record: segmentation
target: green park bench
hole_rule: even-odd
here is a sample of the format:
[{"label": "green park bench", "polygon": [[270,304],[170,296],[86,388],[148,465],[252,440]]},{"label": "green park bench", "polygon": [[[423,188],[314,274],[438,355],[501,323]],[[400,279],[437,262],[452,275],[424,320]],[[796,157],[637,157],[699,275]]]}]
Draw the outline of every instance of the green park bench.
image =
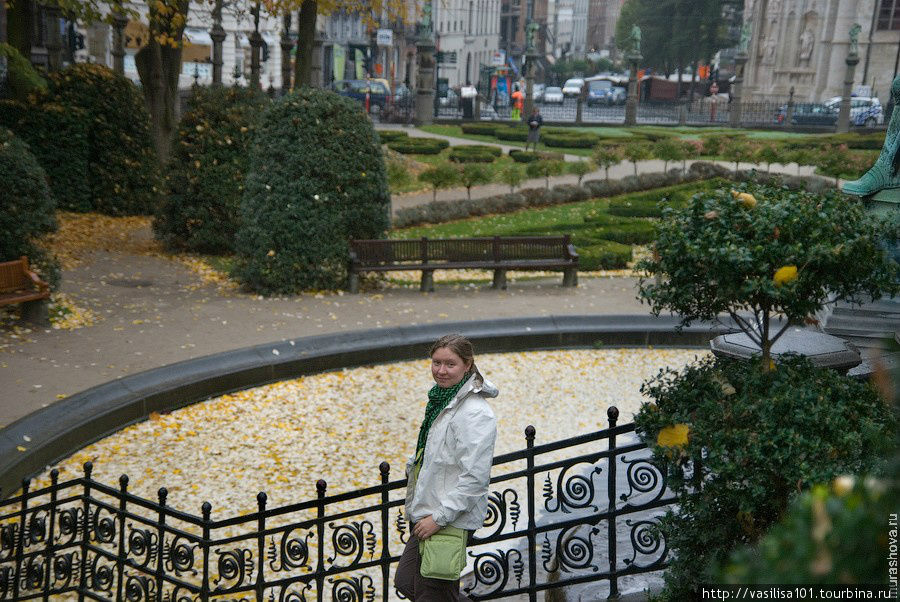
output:
[{"label": "green park bench", "polygon": [[365,272],[381,272],[409,270],[422,271],[421,290],[427,292],[434,291],[433,270],[460,269],[493,270],[493,287],[505,289],[507,270],[530,271],[563,270],[563,286],[577,286],[578,255],[568,235],[558,236],[531,236],[446,239],[358,240],[350,241],[349,289],[352,294],[359,291],[359,274]]}]

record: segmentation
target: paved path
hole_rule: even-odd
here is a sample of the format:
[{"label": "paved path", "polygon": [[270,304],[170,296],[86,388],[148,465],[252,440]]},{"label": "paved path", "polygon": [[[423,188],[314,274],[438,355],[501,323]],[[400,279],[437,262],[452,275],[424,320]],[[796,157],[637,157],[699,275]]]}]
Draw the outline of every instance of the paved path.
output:
[{"label": "paved path", "polygon": [[[497,144],[429,133],[416,128],[396,125],[377,125],[378,129],[401,129],[408,132],[411,137],[430,137],[448,140],[451,146],[463,144],[486,144],[501,147],[506,155],[510,149],[520,149],[522,147]],[[429,203],[433,200],[433,192],[426,192],[392,195],[392,209],[395,213],[398,209]],[[481,198],[510,192],[509,186],[497,183],[479,187],[472,189],[472,198]],[[466,199],[466,189],[461,187],[437,191],[437,200],[451,201]],[[609,169],[610,179],[617,179],[634,174],[634,167],[631,162],[625,161]],[[663,172],[665,163],[659,160],[640,161],[637,166],[637,173]],[[771,165],[771,172],[798,175],[797,165],[792,163],[787,165]],[[578,179],[575,175],[564,175],[549,178],[551,186],[562,184],[576,184]],[[546,186],[544,178],[526,180],[521,186],[525,188]],[[585,176],[585,180],[604,178],[606,173],[602,170],[598,170]],[[800,166],[800,175],[812,175],[815,168],[811,166]],[[747,169],[752,166],[761,171],[767,170],[765,164],[755,165],[741,163],[741,169]],[[583,160],[587,157],[566,154],[566,161]],[[734,163],[722,161],[714,161],[730,169],[734,168]],[[669,168],[679,167],[681,162],[669,162]],[[688,167],[695,161],[687,161]]]},{"label": "paved path", "polygon": [[87,257],[81,267],[65,272],[61,291],[103,317],[97,324],[72,331],[38,329],[14,339],[11,332],[0,330],[0,428],[63,397],[119,377],[183,360],[256,344],[324,333],[401,325],[558,314],[634,314],[648,311],[636,301],[634,278],[583,278],[579,288],[560,288],[561,276],[510,283],[507,291],[493,290],[487,285],[454,285],[437,283],[435,293],[421,294],[417,286],[358,294],[309,294],[285,298],[263,298],[235,292],[222,292],[213,284],[203,285],[198,276],[180,263],[163,257],[97,252]]}]

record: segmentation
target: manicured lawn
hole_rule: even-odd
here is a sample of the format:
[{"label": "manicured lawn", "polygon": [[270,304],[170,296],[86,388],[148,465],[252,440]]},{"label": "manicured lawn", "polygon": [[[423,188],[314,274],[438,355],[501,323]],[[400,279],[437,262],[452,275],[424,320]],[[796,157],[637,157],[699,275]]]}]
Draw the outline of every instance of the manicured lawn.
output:
[{"label": "manicured lawn", "polygon": [[[504,235],[571,234],[573,243],[581,255],[581,268],[585,270],[623,267],[631,258],[631,246],[650,243],[654,236],[654,218],[628,216],[658,214],[657,204],[661,201],[674,205],[681,205],[694,194],[726,185],[721,179],[675,185],[659,189],[547,207],[526,209],[512,213],[473,218],[440,224],[427,225],[394,230],[390,234],[390,238],[447,238]],[[616,214],[610,212],[611,206]]]}]

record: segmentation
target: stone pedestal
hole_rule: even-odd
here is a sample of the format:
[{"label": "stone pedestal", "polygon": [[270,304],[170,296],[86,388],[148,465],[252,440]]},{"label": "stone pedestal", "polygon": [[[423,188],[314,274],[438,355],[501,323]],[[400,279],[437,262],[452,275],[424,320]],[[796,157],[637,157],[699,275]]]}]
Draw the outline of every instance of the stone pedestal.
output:
[{"label": "stone pedestal", "polygon": [[526,55],[525,75],[526,87],[522,118],[527,120],[532,113],[534,105],[534,97],[533,93],[534,81],[534,72],[536,63],[538,56],[535,52],[531,51]]},{"label": "stone pedestal", "polygon": [[846,70],[843,84],[842,97],[837,124],[837,132],[844,133],[849,131],[850,106],[851,100],[852,86],[854,81],[855,69],[860,60],[856,53],[850,53],[845,60],[846,64]]},{"label": "stone pedestal", "polygon": [[124,59],[125,53],[124,30],[127,24],[127,17],[119,14],[115,14],[112,19],[113,23],[113,40],[111,52],[113,59],[113,68],[114,72],[124,76]]},{"label": "stone pedestal", "polygon": [[221,23],[215,23],[210,32],[210,36],[213,43],[212,56],[212,79],[213,85],[223,85],[223,45],[226,35]]},{"label": "stone pedestal", "polygon": [[[780,357],[787,354],[804,355],[817,367],[830,368],[845,373],[861,363],[860,354],[853,345],[837,337],[819,332],[792,326],[776,341],[771,350],[772,360],[778,363]],[[710,344],[713,354],[719,357],[728,357],[737,359],[748,360],[761,354],[761,348],[744,333],[734,333],[717,336]]]},{"label": "stone pedestal", "polygon": [[254,30],[249,37],[249,41],[251,48],[251,63],[250,86],[256,89],[260,89],[261,85],[260,81],[261,63],[261,47],[263,43],[263,38],[258,30]]},{"label": "stone pedestal", "polygon": [[741,101],[742,86],[744,75],[744,69],[749,57],[745,52],[739,52],[735,57],[735,78],[732,87],[731,102],[729,118],[729,123],[730,127],[740,127],[742,117],[741,114],[742,110]]},{"label": "stone pedestal", "polygon": [[628,90],[625,107],[625,118],[624,125],[629,126],[636,125],[636,121],[638,97],[638,85],[637,74],[639,61],[643,58],[639,53],[629,53],[626,57],[630,65],[630,73],[628,83]]},{"label": "stone pedestal", "polygon": [[428,125],[433,123],[435,111],[435,59],[434,54],[435,46],[432,34],[428,32],[419,36],[416,42],[417,58],[416,95],[416,104],[415,121],[416,125]]}]

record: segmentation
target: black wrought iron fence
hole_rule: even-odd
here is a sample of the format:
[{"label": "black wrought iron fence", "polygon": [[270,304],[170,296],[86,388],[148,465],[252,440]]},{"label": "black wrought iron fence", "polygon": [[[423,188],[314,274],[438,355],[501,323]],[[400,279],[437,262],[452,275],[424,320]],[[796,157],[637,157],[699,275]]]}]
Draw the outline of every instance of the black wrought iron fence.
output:
[{"label": "black wrought iron fence", "polygon": [[[89,462],[82,477],[60,483],[54,470],[50,485],[33,491],[25,481],[21,493],[0,503],[0,600],[75,599],[147,601],[238,600],[371,602],[399,597],[392,586],[392,573],[409,533],[403,509],[405,480],[390,480],[390,466],[381,463],[379,485],[329,496],[325,481],[318,481],[316,499],[269,509],[265,493],[258,493],[255,513],[213,520],[211,504],[203,503],[200,516],[169,506],[166,489],[160,489],[156,502],[129,493],[127,475],[114,487],[93,480]],[[574,438],[535,446],[535,428],[527,428],[525,449],[496,457],[487,519],[469,547],[469,574],[463,580],[464,591],[479,601],[524,594],[534,601],[539,591],[566,587],[588,589],[590,599],[616,595],[622,577],[657,571],[666,565],[668,546],[653,527],[673,499],[665,484],[665,474],[651,460],[648,449],[634,435],[634,424],[617,426],[618,410],[609,408],[610,428]]]}]

